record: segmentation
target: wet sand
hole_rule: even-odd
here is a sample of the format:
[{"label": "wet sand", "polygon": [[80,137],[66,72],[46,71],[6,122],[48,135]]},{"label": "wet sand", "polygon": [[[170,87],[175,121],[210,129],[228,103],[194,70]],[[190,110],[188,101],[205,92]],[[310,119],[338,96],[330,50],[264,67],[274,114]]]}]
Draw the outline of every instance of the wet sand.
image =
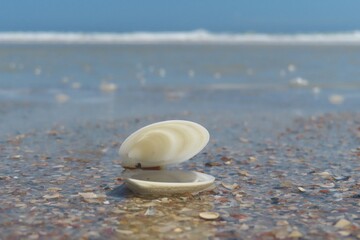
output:
[{"label": "wet sand", "polygon": [[[98,78],[97,82],[91,82],[78,71],[68,73],[79,74],[77,81],[81,83],[80,89],[74,89],[70,83],[64,83],[58,77],[52,84],[57,72],[66,72],[64,66],[46,65],[45,49],[39,47],[32,50],[38,53],[35,63],[42,67],[42,73],[34,78],[38,71],[23,72],[26,68],[10,76],[26,82],[23,74],[37,85],[28,89],[23,86],[8,87],[7,92],[0,92],[0,129],[2,133],[0,141],[0,239],[323,239],[360,239],[360,164],[360,136],[359,89],[352,83],[350,89],[346,83],[336,82],[344,88],[321,87],[321,92],[314,95],[312,82],[307,86],[294,87],[287,84],[279,84],[272,88],[259,77],[256,87],[252,84],[220,85],[234,80],[223,73],[220,80],[213,78],[203,86],[198,86],[199,82],[185,86],[177,86],[169,83],[152,84],[150,75],[147,85],[134,87],[123,78],[107,80],[117,83],[118,89],[105,92],[98,87],[102,81],[97,69],[115,72],[117,67],[98,63],[84,75]],[[122,142],[131,132],[150,123],[169,119],[183,119],[199,122],[209,130],[211,139],[207,147],[191,160],[180,165],[179,169],[200,171],[216,177],[214,188],[201,193],[178,196],[161,196],[143,197],[132,193],[123,184],[123,169],[117,152]],[[207,211],[218,213],[220,218],[213,220],[202,219],[199,214]],[[95,47],[95,55],[89,58],[94,62],[95,56],[101,56],[101,48]],[[163,81],[170,81],[172,68],[165,68],[169,71]],[[57,99],[58,94],[64,94],[70,98]],[[68,56],[69,64],[79,60]],[[309,69],[305,67],[299,75],[308,73]],[[199,69],[193,66],[198,77],[201,73]],[[276,66],[266,66],[277,72]],[[174,61],[183,62],[184,56]],[[309,58],[313,49],[307,49]],[[332,100],[333,94],[342,94]],[[209,77],[205,73],[201,81]],[[254,66],[255,72],[263,73]]]},{"label": "wet sand", "polygon": [[[66,127],[57,127],[41,132],[26,132],[11,136],[1,143],[1,213],[1,238],[6,239],[66,239],[140,238],[180,239],[271,239],[276,238],[337,239],[343,237],[358,238],[360,233],[359,224],[359,200],[360,114],[328,114],[314,117],[293,119],[287,128],[272,128],[270,123],[266,132],[260,137],[247,123],[227,121],[209,120],[204,123],[213,134],[212,140],[203,152],[186,163],[182,164],[180,168],[200,171],[216,176],[216,181],[214,190],[192,195],[145,198],[133,194],[124,187],[117,152],[122,140],[130,131],[156,119],[119,121]],[[221,216],[216,220],[203,220],[198,214],[205,211],[217,212]],[[243,133],[236,136],[232,133]]]}]

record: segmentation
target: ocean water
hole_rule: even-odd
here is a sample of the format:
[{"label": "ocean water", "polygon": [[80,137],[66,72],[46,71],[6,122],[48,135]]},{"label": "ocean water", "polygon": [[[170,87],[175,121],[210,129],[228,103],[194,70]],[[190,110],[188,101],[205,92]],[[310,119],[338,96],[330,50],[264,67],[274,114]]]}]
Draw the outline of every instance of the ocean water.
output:
[{"label": "ocean water", "polygon": [[0,129],[2,133],[12,133],[40,129],[48,129],[57,124],[68,125],[87,122],[116,121],[123,119],[144,119],[153,117],[157,119],[184,118],[205,121],[209,117],[220,121],[227,118],[250,121],[266,117],[282,123],[287,119],[303,116],[333,112],[348,112],[359,111],[360,101],[360,44],[355,44],[357,40],[357,33],[327,36],[323,35],[307,36],[306,44],[302,40],[304,36],[282,36],[283,42],[278,42],[279,36],[267,36],[268,42],[240,41],[244,36],[214,35],[204,32],[195,32],[185,36],[193,40],[188,42],[184,35],[126,36],[99,35],[73,35],[70,41],[50,34],[48,37],[39,35],[0,34]]}]

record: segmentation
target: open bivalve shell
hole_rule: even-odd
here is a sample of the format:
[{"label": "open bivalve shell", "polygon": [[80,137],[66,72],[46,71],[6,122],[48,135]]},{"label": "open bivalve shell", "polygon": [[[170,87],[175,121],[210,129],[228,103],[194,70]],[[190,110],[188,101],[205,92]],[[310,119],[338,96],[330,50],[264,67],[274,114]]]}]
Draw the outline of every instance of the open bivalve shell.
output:
[{"label": "open bivalve shell", "polygon": [[127,186],[134,192],[139,194],[162,195],[169,195],[203,191],[208,188],[212,185],[215,179],[214,177],[203,173],[193,171],[171,170],[149,170],[134,174],[130,177],[125,179]]},{"label": "open bivalve shell", "polygon": [[[162,169],[167,166],[174,165],[190,159],[202,150],[207,144],[209,140],[209,132],[202,126],[193,122],[181,120],[170,120],[156,123],[149,125],[138,130],[129,136],[123,143],[120,148],[119,153],[121,157],[121,164],[124,168],[133,169],[137,168],[146,169]],[[200,191],[208,187],[214,182],[215,178],[209,175],[197,172],[174,170],[146,170],[138,171],[125,179],[127,186],[132,190],[141,194],[171,194]]]},{"label": "open bivalve shell", "polygon": [[122,144],[119,151],[122,163],[120,164],[125,168],[150,168],[161,167],[177,164],[190,159],[202,150],[207,144],[209,140],[209,132],[202,126],[194,122],[179,120],[170,120],[156,123],[149,125],[138,130],[129,136]]}]

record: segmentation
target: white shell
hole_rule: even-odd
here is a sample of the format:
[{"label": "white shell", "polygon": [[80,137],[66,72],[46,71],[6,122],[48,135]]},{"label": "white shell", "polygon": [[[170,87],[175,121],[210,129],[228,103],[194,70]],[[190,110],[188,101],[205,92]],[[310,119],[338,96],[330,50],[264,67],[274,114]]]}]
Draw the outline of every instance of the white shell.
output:
[{"label": "white shell", "polygon": [[130,177],[125,179],[126,184],[133,192],[141,194],[162,195],[180,194],[182,193],[199,192],[211,186],[215,179],[214,177],[206,174],[192,171],[168,170],[148,170],[135,174]]},{"label": "white shell", "polygon": [[201,151],[207,144],[209,140],[209,132],[202,126],[193,122],[181,120],[170,120],[156,123],[149,125],[138,130],[129,136],[122,144],[118,153],[121,155],[122,166],[126,168],[143,168],[162,167],[168,165],[176,164],[188,160]]}]

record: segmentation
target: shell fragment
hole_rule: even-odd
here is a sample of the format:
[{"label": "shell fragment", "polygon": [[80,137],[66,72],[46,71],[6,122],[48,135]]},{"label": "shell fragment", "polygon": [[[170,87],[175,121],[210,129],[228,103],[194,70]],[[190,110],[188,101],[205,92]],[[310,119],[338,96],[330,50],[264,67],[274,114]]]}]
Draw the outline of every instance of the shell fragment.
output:
[{"label": "shell fragment", "polygon": [[220,214],[216,212],[203,212],[199,213],[200,218],[207,220],[215,220],[219,218]]}]

